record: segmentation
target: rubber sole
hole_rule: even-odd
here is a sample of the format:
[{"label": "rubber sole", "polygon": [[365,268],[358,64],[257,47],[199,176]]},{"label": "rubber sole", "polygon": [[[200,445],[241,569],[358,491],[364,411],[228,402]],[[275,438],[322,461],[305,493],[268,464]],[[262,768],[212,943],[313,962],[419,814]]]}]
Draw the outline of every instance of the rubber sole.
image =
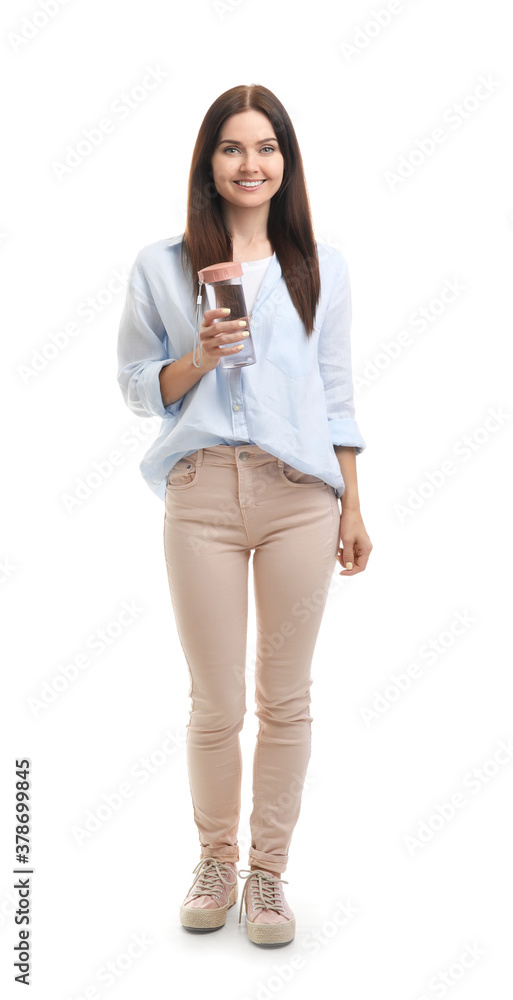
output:
[{"label": "rubber sole", "polygon": [[205,929],[221,927],[225,924],[227,915],[227,910],[236,903],[238,896],[238,884],[236,883],[231,890],[228,899],[228,903],[223,906],[210,909],[196,908],[191,908],[186,905],[182,905],[180,909],[180,921],[183,926],[187,928],[194,928]]},{"label": "rubber sole", "polygon": [[246,926],[249,939],[254,943],[259,944],[277,944],[290,942],[295,937],[295,917],[286,923],[270,924],[254,923],[246,919]]}]

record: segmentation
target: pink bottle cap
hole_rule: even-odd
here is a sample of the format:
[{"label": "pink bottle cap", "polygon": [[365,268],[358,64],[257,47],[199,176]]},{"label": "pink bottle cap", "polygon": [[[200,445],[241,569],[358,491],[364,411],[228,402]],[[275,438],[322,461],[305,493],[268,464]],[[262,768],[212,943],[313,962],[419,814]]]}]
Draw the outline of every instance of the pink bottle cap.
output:
[{"label": "pink bottle cap", "polygon": [[225,262],[204,268],[197,272],[200,279],[205,282],[210,283],[226,279],[243,276],[243,270],[240,262]]}]

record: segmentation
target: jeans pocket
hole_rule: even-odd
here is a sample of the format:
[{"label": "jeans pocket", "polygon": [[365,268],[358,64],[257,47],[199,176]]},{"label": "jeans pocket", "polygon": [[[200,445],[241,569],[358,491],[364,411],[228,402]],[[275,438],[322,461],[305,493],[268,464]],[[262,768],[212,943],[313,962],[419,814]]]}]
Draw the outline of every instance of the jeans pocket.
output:
[{"label": "jeans pocket", "polygon": [[186,456],[179,459],[169,471],[166,482],[166,488],[173,490],[182,490],[190,488],[196,483],[199,473],[199,467],[192,456]]},{"label": "jeans pocket", "polygon": [[326,483],[321,479],[311,474],[299,471],[291,465],[285,462],[281,462],[279,466],[280,474],[281,478],[290,486],[302,488],[326,486]]}]

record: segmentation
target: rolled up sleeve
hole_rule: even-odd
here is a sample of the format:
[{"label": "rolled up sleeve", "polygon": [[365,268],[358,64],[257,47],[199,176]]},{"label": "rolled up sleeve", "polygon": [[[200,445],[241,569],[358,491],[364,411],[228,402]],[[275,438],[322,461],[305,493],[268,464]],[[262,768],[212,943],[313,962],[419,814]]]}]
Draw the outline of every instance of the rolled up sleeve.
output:
[{"label": "rolled up sleeve", "polygon": [[319,368],[324,387],[330,434],[333,445],[354,446],[358,455],[363,451],[366,445],[355,418],[350,335],[352,316],[351,292],[348,266],[344,258],[340,254],[338,273],[320,331],[318,345],[318,358]]},{"label": "rolled up sleeve", "polygon": [[117,350],[118,370],[117,379],[125,402],[130,410],[140,416],[155,416],[176,415],[182,404],[184,396],[165,407],[163,403],[159,378],[160,371],[166,365],[179,359],[170,356],[168,339],[165,328],[154,301],[149,284],[140,266],[138,254],[130,272],[124,305],[119,328]]}]

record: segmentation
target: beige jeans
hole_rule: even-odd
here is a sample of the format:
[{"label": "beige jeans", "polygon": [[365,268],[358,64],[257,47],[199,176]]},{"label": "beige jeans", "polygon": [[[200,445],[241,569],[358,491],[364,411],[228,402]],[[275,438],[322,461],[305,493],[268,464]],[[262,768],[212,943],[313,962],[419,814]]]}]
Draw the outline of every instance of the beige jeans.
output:
[{"label": "beige jeans", "polygon": [[277,873],[285,872],[293,831],[300,812],[302,791],[311,751],[310,685],[312,659],[340,544],[340,507],[333,487],[313,476],[301,472],[254,444],[242,446],[219,445],[203,448],[177,462],[167,477],[164,528],[164,547],[170,591],[177,630],[189,671],[191,707],[186,741],[189,782],[202,857],[239,861],[237,835],[240,815],[242,762],[239,737],[246,710],[245,670],[246,666],[249,556],[252,549],[257,637],[255,669],[255,701],[259,727],[253,763],[253,807],[250,819],[251,843],[248,862]]}]

